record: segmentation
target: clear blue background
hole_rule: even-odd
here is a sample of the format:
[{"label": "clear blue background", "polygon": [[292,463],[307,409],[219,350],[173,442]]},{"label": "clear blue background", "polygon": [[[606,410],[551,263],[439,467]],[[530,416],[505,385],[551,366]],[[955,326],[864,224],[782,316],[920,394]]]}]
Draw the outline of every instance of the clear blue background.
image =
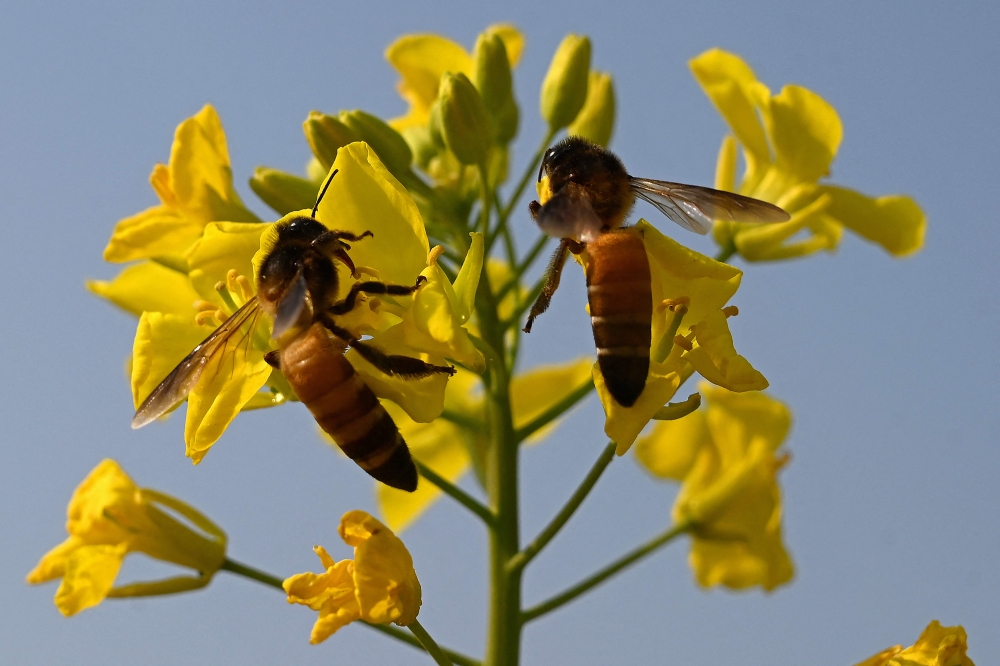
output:
[{"label": "clear blue background", "polygon": [[[238,663],[431,663],[427,658],[366,628],[351,626],[317,648],[306,644],[315,613],[286,604],[279,592],[222,572],[205,592],[151,600],[110,601],[67,621],[52,606],[55,585],[29,588],[22,579],[46,550],[62,540],[66,501],[77,484],[102,457],[115,457],[139,483],[181,496],[228,530],[231,556],[282,576],[315,568],[314,542],[348,556],[334,529],[345,509],[374,507],[370,480],[322,444],[301,405],[241,416],[197,469],[183,456],[181,419],[132,433],[130,396],[122,370],[136,322],[83,290],[84,278],[110,278],[118,268],[102,263],[101,252],[115,221],[157,202],[146,180],[154,163],[166,161],[175,125],[211,101],[225,122],[238,188],[250,202],[246,179],[258,163],[299,172],[309,155],[300,127],[308,111],[362,108],[389,118],[405,110],[382,50],[400,33],[441,32],[470,47],[478,31],[493,21],[513,21],[526,32],[528,49],[515,76],[524,118],[516,156],[523,160],[542,135],[536,94],[555,45],[569,31],[591,35],[595,66],[615,74],[620,108],[614,146],[635,174],[709,185],[724,125],[687,71],[686,60],[715,45],[742,54],[774,91],[791,81],[818,91],[838,109],[846,129],[832,180],[874,194],[901,192],[915,196],[930,218],[925,251],[902,262],[847,234],[839,253],[786,264],[749,266],[738,296],[737,345],[795,411],[791,464],[783,474],[786,538],[798,569],[794,583],[771,594],[699,590],[686,563],[687,542],[679,542],[524,632],[524,663],[851,664],[893,643],[911,644],[931,618],[968,628],[972,656],[980,665],[1000,662],[998,423],[997,189],[1000,175],[998,11],[987,3],[772,2],[578,3],[437,4],[432,10],[409,3],[5,3],[0,31],[0,188],[3,380],[0,384],[0,661],[7,663],[193,664]],[[527,572],[524,597],[529,604],[555,593],[664,527],[675,488],[649,479],[629,457],[615,462],[571,524]],[[476,520],[446,500],[404,534],[425,590],[421,621],[442,644],[480,655],[485,627],[485,535]],[[523,453],[523,536],[532,536],[559,507],[604,445],[599,405],[592,397],[550,442]],[[523,345],[526,366],[591,352],[581,275],[571,270],[553,308]],[[131,557],[122,577],[152,576],[157,567]],[[531,231],[526,212],[517,219],[523,240]],[[705,239],[683,236],[695,248],[712,251]]]}]

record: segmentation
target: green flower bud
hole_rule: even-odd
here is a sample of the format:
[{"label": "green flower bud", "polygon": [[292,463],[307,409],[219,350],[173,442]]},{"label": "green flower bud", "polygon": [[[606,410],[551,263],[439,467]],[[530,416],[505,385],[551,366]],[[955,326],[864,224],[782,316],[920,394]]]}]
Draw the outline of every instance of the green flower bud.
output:
[{"label": "green flower bud", "polygon": [[591,49],[589,38],[571,34],[566,36],[558,48],[554,56],[542,85],[540,100],[541,115],[547,122],[552,133],[567,126],[576,118],[586,100],[590,67]]},{"label": "green flower bud", "polygon": [[504,42],[497,33],[483,33],[477,40],[474,53],[474,81],[494,125],[497,141],[503,146],[513,139],[517,132],[519,119],[519,113],[514,97],[511,70]]},{"label": "green flower bud", "polygon": [[328,172],[336,158],[339,148],[361,139],[360,137],[339,119],[322,113],[318,111],[311,111],[303,126],[306,137],[314,155],[320,163],[324,171]]},{"label": "green flower bud", "polygon": [[464,74],[445,73],[442,77],[437,101],[441,133],[448,148],[461,163],[469,165],[485,164],[492,142],[493,129],[491,121],[482,98],[476,89]]},{"label": "green flower bud", "polygon": [[615,117],[615,98],[612,77],[608,74],[594,71],[590,73],[586,101],[576,118],[568,127],[568,134],[581,136],[603,147],[607,147],[612,135]]},{"label": "green flower bud", "polygon": [[398,178],[409,171],[413,158],[413,154],[405,139],[395,130],[378,117],[359,110],[343,111],[338,115],[340,120],[372,148],[389,171]]},{"label": "green flower bud", "polygon": [[318,189],[316,183],[301,177],[264,166],[257,166],[249,182],[250,186],[260,199],[282,216],[294,211],[306,209],[311,209],[315,202]]}]

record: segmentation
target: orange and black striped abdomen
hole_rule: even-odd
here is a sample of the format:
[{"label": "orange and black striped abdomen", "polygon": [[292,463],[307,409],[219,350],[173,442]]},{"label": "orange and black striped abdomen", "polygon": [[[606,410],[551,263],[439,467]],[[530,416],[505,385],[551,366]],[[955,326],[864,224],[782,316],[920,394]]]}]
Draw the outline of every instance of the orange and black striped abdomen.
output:
[{"label": "orange and black striped abdomen", "polygon": [[411,492],[417,488],[417,471],[406,444],[390,416],[344,355],[345,345],[331,335],[318,322],[280,351],[281,370],[301,401],[306,405],[318,423],[351,459],[375,479],[392,487]]},{"label": "orange and black striped abdomen", "polygon": [[586,274],[591,318],[599,365],[609,392],[622,405],[628,407],[634,404],[643,390],[650,363],[652,300],[650,267],[642,240],[634,228],[621,228],[603,233],[585,248],[589,256]]}]

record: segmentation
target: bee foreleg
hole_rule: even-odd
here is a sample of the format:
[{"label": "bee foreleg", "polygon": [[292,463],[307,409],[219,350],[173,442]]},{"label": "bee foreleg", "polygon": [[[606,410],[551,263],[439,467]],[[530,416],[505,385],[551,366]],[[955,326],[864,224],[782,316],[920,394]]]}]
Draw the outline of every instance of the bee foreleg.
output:
[{"label": "bee foreleg", "polygon": [[399,377],[403,379],[417,379],[440,373],[452,375],[456,372],[455,367],[434,365],[409,356],[388,354],[369,344],[356,339],[349,331],[337,325],[327,313],[321,316],[322,324],[332,333],[346,342],[366,360],[386,375]]},{"label": "bee foreleg", "polygon": [[334,315],[342,315],[351,312],[355,307],[358,294],[362,292],[369,294],[408,295],[416,291],[427,279],[423,276],[418,276],[416,282],[412,287],[378,282],[360,282],[353,285],[345,298],[329,307],[328,312]]},{"label": "bee foreleg", "polygon": [[531,309],[525,326],[522,330],[526,333],[530,333],[534,319],[548,309],[552,297],[559,285],[562,271],[570,250],[570,243],[574,243],[569,239],[562,239],[551,260],[545,274],[545,281],[541,291]]},{"label": "bee foreleg", "polygon": [[277,350],[273,350],[265,353],[264,358],[265,362],[273,368],[280,370],[280,352]]},{"label": "bee foreleg", "polygon": [[312,246],[322,250],[335,248],[339,245],[337,242],[343,240],[355,242],[367,237],[373,237],[372,231],[365,231],[359,235],[347,231],[337,230],[329,230],[318,235],[312,242]]}]

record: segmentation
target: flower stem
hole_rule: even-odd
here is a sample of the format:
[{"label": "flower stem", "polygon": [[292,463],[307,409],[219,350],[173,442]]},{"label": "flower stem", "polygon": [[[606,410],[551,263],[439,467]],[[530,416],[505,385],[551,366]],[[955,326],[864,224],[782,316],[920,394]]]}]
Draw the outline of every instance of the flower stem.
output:
[{"label": "flower stem", "polygon": [[511,569],[522,569],[549,543],[572,516],[587,496],[613,458],[617,446],[612,440],[604,449],[598,459],[574,493],[555,517],[531,543],[507,564]]},{"label": "flower stem", "polygon": [[272,575],[249,566],[240,563],[228,558],[226,558],[220,568],[230,572],[276,588],[284,592],[282,580]]},{"label": "flower stem", "polygon": [[407,627],[411,632],[415,636],[422,646],[431,656],[439,666],[453,666],[452,661],[446,656],[442,650],[434,640],[415,618]]},{"label": "flower stem", "polygon": [[519,444],[536,432],[563,414],[590,393],[594,388],[593,378],[588,378],[586,382],[582,384],[557,403],[532,420],[527,424],[516,430],[515,435],[517,443]]},{"label": "flower stem", "polygon": [[676,537],[688,531],[692,525],[686,523],[678,523],[629,553],[608,565],[579,583],[559,594],[522,612],[521,617],[523,623],[529,622],[560,607],[593,588],[612,576],[672,541]]},{"label": "flower stem", "polygon": [[491,510],[459,488],[442,477],[419,461],[414,460],[420,475],[436,486],[445,493],[477,515],[489,526],[495,525],[496,518]]}]

